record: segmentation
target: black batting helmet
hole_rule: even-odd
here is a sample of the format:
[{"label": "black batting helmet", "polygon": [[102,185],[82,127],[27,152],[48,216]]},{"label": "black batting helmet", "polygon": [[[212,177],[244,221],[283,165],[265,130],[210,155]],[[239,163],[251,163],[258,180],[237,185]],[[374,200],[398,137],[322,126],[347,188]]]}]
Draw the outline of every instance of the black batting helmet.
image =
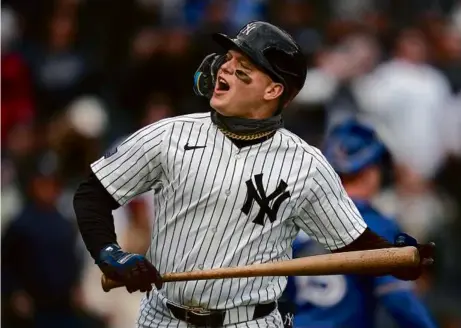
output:
[{"label": "black batting helmet", "polygon": [[235,48],[239,50],[249,57],[255,65],[259,66],[264,71],[275,81],[283,84],[285,88],[287,100],[293,99],[302,88],[305,82],[307,70],[307,65],[305,57],[302,52],[300,47],[288,33],[280,28],[266,22],[260,21],[255,21],[249,23],[243,27],[235,38],[231,38],[225,34],[219,33],[213,34],[213,38],[216,42],[227,50]]}]

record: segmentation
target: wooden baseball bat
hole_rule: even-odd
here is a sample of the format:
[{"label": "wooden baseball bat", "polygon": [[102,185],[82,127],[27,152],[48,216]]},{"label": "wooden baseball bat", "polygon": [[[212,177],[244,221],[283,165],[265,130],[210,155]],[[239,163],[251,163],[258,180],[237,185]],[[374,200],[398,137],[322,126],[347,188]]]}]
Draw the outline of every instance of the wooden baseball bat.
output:
[{"label": "wooden baseball bat", "polygon": [[[164,282],[233,278],[244,277],[269,276],[304,276],[325,275],[348,274],[362,274],[383,275],[390,274],[398,269],[411,268],[417,267],[420,263],[419,251],[415,247],[409,246],[398,248],[389,248],[317,255],[277,262],[249,265],[248,266],[219,268],[186,272],[179,272],[165,273],[162,277]],[[103,290],[107,292],[112,289],[124,286],[122,283],[110,279],[103,275],[101,281]]]}]

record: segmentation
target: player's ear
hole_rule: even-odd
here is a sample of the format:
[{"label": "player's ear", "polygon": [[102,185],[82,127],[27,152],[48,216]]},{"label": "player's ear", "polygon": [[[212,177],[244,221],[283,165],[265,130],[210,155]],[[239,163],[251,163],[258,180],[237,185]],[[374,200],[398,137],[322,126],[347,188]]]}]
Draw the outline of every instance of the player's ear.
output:
[{"label": "player's ear", "polygon": [[284,86],[280,83],[272,82],[266,87],[264,95],[264,99],[268,101],[276,99],[282,95],[284,88]]}]

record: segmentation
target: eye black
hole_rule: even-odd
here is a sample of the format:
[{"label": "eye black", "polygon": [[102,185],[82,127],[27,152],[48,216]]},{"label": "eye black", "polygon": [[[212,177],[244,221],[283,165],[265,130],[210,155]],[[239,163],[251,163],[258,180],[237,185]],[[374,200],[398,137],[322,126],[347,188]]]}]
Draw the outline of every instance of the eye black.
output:
[{"label": "eye black", "polygon": [[243,82],[247,84],[251,83],[252,80],[249,75],[244,72],[241,70],[236,70],[235,73],[236,77],[242,81]]}]

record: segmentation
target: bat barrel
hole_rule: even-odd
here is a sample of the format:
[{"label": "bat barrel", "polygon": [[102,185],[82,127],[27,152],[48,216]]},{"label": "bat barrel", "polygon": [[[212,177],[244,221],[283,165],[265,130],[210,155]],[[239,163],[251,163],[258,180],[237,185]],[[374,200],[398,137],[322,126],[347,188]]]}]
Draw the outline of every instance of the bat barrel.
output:
[{"label": "bat barrel", "polygon": [[402,248],[393,248],[320,255],[272,263],[268,263],[252,265],[242,267],[226,268],[220,268],[198,271],[172,273],[168,273],[162,276],[165,281],[181,281],[196,280],[219,279],[243,277],[271,276],[324,275],[347,274],[375,274],[379,275],[391,273],[397,269],[410,268],[418,266],[420,261],[418,250],[414,247],[406,247]]}]

